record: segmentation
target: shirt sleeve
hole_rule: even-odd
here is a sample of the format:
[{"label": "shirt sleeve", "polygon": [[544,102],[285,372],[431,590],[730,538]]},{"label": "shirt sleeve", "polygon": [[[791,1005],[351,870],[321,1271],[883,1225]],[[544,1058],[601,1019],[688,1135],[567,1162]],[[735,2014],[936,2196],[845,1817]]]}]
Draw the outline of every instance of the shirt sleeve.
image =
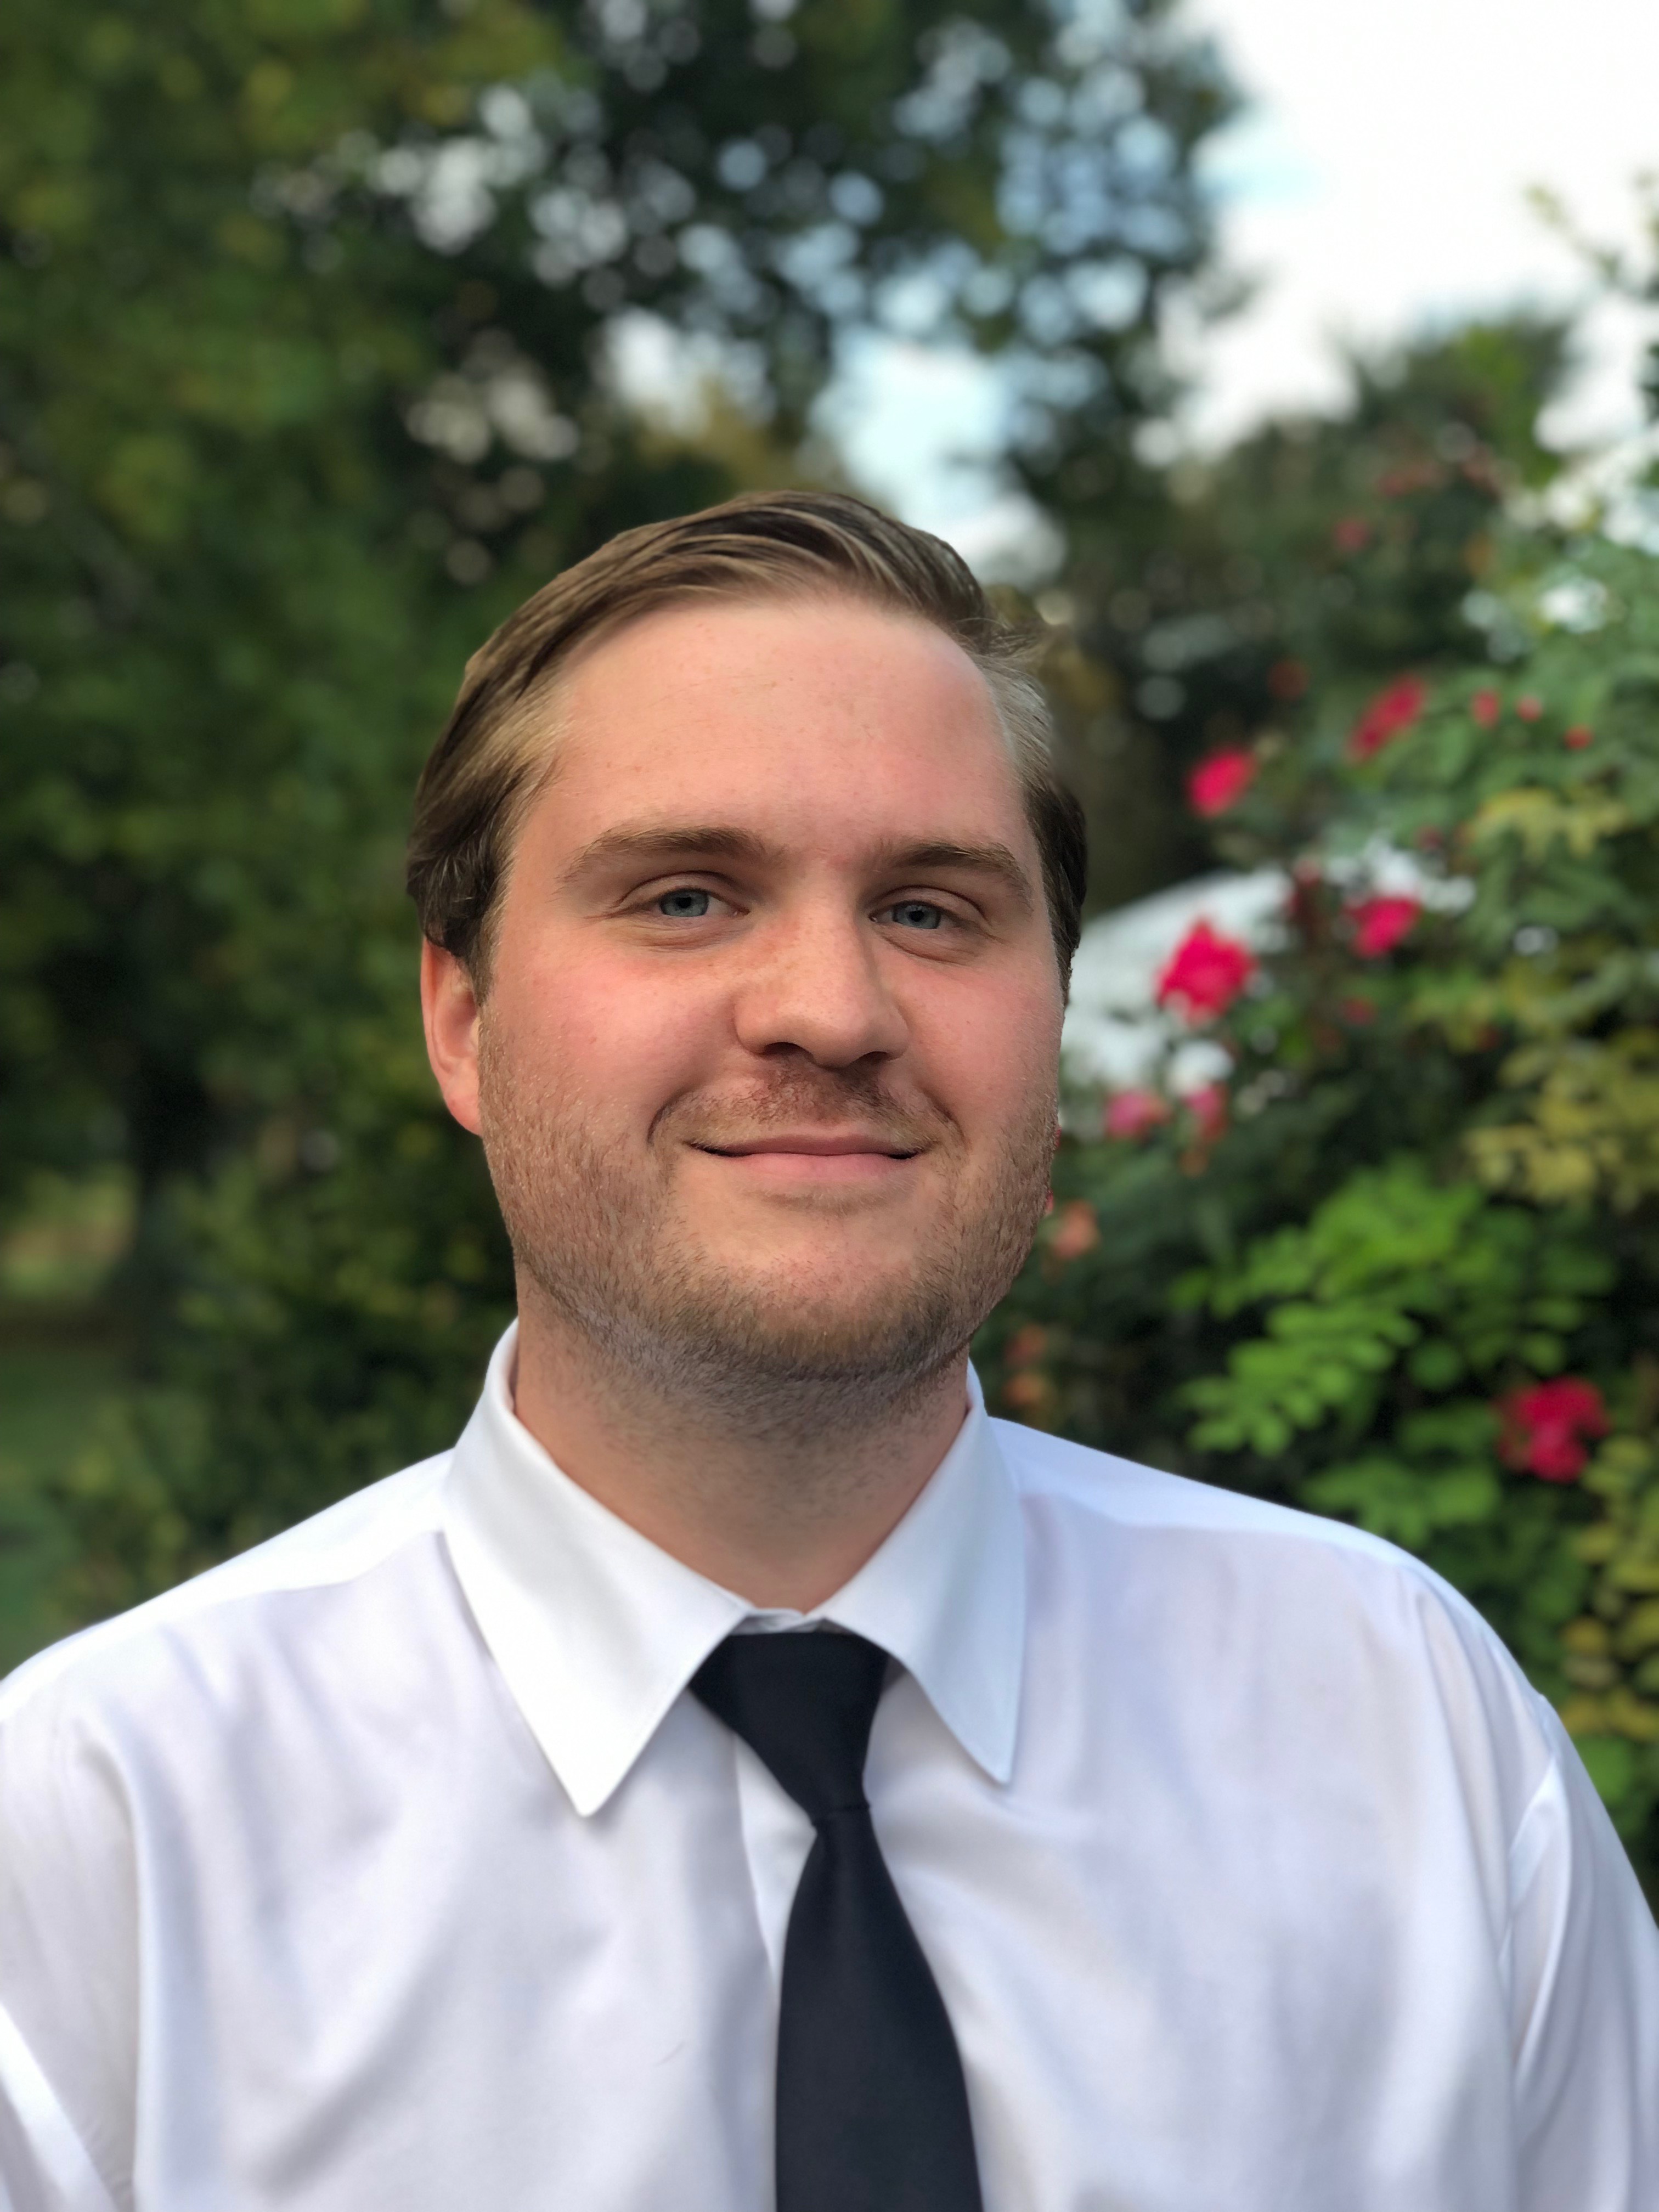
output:
[{"label": "shirt sleeve", "polygon": [[1518,1828],[1510,1855],[1511,1906],[1508,1957],[1518,2130],[1521,2212],[1659,2212],[1659,1936],[1632,1869],[1585,1768],[1553,1711],[1540,1699],[1540,1720],[1553,1756]]},{"label": "shirt sleeve", "polygon": [[131,1833],[115,1770],[88,1723],[64,1710],[51,1687],[13,1709],[0,1729],[0,2212],[123,2212],[129,2204],[136,2066],[137,1913]]}]

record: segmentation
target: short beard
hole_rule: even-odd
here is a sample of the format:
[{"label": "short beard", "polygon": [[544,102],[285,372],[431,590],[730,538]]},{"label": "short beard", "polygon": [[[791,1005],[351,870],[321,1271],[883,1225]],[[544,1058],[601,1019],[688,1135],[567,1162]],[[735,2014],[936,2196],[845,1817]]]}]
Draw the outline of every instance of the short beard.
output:
[{"label": "short beard", "polygon": [[787,1268],[746,1279],[719,1267],[673,1231],[668,1183],[605,1135],[570,1097],[533,1094],[524,1085],[485,1013],[480,1039],[480,1099],[487,1157],[522,1283],[597,1356],[598,1382],[621,1413],[643,1396],[701,1426],[799,1447],[890,1424],[924,1401],[1014,1280],[1027,1255],[1047,1198],[1057,1103],[1054,1085],[1037,1090],[995,1159],[970,1177],[959,1130],[939,1108],[897,1103],[872,1073],[787,1066],[733,1100],[678,1099],[657,1119],[649,1150],[662,1163],[688,1138],[717,1146],[722,1133],[850,1118],[891,1134],[896,1148],[922,1142],[956,1162],[937,1216],[917,1241],[910,1270],[881,1280],[860,1304],[816,1303],[805,1285],[793,1297]]}]

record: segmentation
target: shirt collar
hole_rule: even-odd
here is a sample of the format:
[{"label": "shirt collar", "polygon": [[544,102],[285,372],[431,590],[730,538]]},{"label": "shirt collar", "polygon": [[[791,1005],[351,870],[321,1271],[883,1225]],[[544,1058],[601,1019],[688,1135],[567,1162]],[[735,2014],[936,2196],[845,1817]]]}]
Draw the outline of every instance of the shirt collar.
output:
[{"label": "shirt collar", "polygon": [[[480,1401],[457,1447],[444,1490],[445,1534],[464,1594],[510,1691],[580,1815],[595,1813],[619,1785],[702,1660],[731,1632],[758,1610],[661,1550],[563,1474],[511,1410],[516,1324],[495,1348]],[[997,1782],[1012,1774],[1024,1642],[1025,1577],[1020,1509],[970,1368],[967,1416],[951,1449],[902,1521],[857,1575],[810,1616],[867,1636],[910,1671],[961,1747]]]}]

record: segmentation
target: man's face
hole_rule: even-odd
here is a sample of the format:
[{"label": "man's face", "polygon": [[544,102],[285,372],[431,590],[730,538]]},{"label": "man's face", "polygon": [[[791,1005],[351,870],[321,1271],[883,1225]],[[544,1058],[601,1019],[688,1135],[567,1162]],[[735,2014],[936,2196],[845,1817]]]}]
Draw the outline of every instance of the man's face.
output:
[{"label": "man's face", "polygon": [[807,604],[670,607],[597,642],[566,671],[557,708],[557,769],[523,824],[501,900],[486,999],[478,1009],[458,963],[428,949],[424,988],[433,1058],[452,1110],[482,1135],[520,1267],[568,1325],[659,1382],[744,1397],[793,1385],[904,1386],[956,1354],[1018,1271],[1043,1204],[1053,1144],[1061,994],[1036,849],[988,691],[969,659],[941,633],[846,599]]}]

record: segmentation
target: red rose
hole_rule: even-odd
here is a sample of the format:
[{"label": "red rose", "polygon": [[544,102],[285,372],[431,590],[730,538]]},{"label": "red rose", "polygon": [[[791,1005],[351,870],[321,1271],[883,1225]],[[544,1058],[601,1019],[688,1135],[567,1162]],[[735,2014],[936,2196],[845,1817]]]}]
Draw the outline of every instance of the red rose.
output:
[{"label": "red rose", "polygon": [[1175,951],[1158,980],[1155,994],[1160,1006],[1178,1000],[1188,1022],[1223,1014],[1247,984],[1257,966],[1254,956],[1243,944],[1217,933],[1207,921],[1199,921]]},{"label": "red rose", "polygon": [[1593,740],[1593,732],[1588,726],[1578,724],[1568,728],[1564,733],[1563,743],[1568,749],[1577,750],[1588,747]]},{"label": "red rose", "polygon": [[1257,763],[1254,754],[1240,747],[1216,751],[1195,767],[1188,776],[1187,787],[1190,804],[1199,815],[1208,817],[1225,811],[1240,798],[1255,776]]},{"label": "red rose", "polygon": [[1356,553],[1364,550],[1370,541],[1371,532],[1370,524],[1363,517],[1352,515],[1340,518],[1333,527],[1332,535],[1333,543],[1338,550],[1344,553]]},{"label": "red rose", "polygon": [[1559,1482],[1572,1480],[1582,1473],[1589,1455],[1583,1438],[1604,1436],[1609,1425],[1601,1395],[1595,1386],[1579,1378],[1562,1377],[1511,1394],[1499,1407],[1504,1427],[1500,1449],[1508,1464],[1529,1470],[1544,1480]]},{"label": "red rose", "polygon": [[1400,678],[1376,696],[1364,710],[1348,740],[1350,755],[1358,761],[1370,758],[1416,723],[1427,701],[1428,687],[1419,677],[1409,676]]},{"label": "red rose", "polygon": [[1132,1089],[1115,1093],[1107,1103],[1103,1117],[1103,1131],[1108,1138],[1128,1140],[1139,1139],[1168,1118],[1170,1110],[1166,1101],[1158,1093],[1146,1090]]},{"label": "red rose", "polygon": [[1537,721],[1543,714],[1543,702],[1534,695],[1526,694],[1517,698],[1515,703],[1515,710],[1518,717],[1528,721]]},{"label": "red rose", "polygon": [[1349,910],[1353,927],[1355,951],[1362,959],[1377,959],[1388,955],[1409,933],[1420,910],[1419,902],[1407,896],[1376,896],[1354,904]]},{"label": "red rose", "polygon": [[1498,694],[1491,689],[1483,689],[1474,695],[1470,703],[1470,714],[1479,726],[1488,728],[1495,726],[1501,715],[1501,702]]}]

